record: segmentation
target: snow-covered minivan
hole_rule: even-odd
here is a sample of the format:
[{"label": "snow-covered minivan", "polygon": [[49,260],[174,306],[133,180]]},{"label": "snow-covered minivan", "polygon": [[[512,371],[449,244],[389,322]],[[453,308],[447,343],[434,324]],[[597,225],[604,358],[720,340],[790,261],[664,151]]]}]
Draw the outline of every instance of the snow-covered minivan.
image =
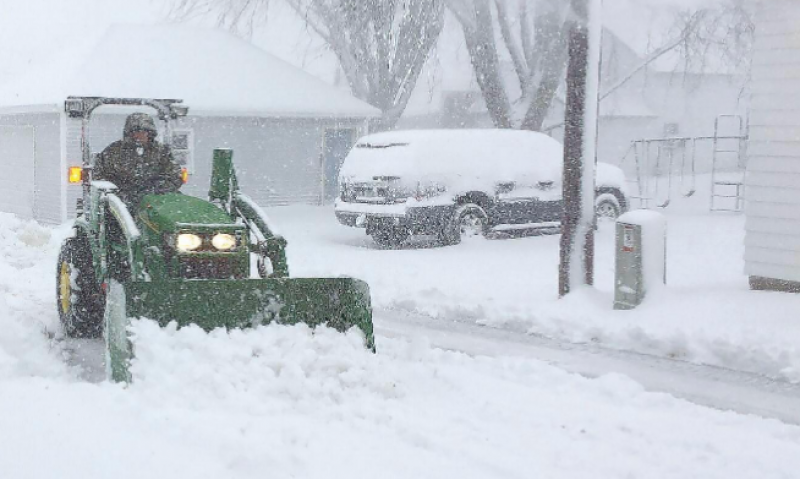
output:
[{"label": "snow-covered minivan", "polygon": [[[563,209],[562,194],[563,147],[558,141],[542,133],[514,130],[413,130],[372,134],[360,139],[344,161],[339,178],[339,195],[335,203],[335,212],[340,224],[363,228],[381,246],[398,246],[411,235],[437,235],[443,244],[457,244],[465,236],[485,234],[490,231],[544,227],[558,227]],[[596,177],[596,205],[598,216],[616,217],[627,208],[628,203],[624,191],[625,176],[619,168],[599,162]]]}]

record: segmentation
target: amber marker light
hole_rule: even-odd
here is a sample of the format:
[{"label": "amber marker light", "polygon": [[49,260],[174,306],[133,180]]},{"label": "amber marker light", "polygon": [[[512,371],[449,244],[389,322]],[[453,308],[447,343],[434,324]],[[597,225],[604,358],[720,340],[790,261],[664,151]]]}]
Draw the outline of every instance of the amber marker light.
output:
[{"label": "amber marker light", "polygon": [[69,167],[68,174],[68,179],[69,183],[74,184],[80,183],[82,180],[82,174],[83,170],[82,167],[76,166],[72,166],[74,167]]}]

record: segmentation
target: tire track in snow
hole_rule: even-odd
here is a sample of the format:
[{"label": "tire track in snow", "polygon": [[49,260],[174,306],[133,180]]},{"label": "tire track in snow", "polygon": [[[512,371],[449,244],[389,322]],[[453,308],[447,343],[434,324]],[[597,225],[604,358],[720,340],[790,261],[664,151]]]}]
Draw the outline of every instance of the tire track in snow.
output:
[{"label": "tire track in snow", "polygon": [[497,356],[520,356],[538,359],[568,371],[592,378],[614,373],[623,374],[638,382],[649,391],[664,392],[703,406],[772,418],[791,424],[800,425],[800,385],[751,373],[626,351],[606,349],[592,344],[565,343],[542,337],[460,321],[440,320],[428,316],[393,310],[375,309],[375,324],[377,335],[388,337],[427,337],[433,347],[459,351],[472,355]]}]

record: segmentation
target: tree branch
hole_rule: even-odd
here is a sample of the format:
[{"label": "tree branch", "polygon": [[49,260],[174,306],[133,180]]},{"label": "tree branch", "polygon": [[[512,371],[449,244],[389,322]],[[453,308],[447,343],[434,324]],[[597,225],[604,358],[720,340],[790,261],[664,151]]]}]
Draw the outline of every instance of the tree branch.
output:
[{"label": "tree branch", "polygon": [[512,60],[522,91],[526,91],[528,88],[529,74],[528,65],[521,53],[519,48],[511,32],[511,28],[508,13],[506,6],[506,0],[495,0],[495,4],[497,13],[497,19],[502,37],[507,50]]},{"label": "tree branch", "polygon": [[562,25],[555,34],[555,38],[551,40],[549,48],[543,53],[540,67],[542,72],[540,81],[520,127],[522,129],[540,131],[551,108],[553,100],[566,72],[568,57],[568,33],[570,28],[568,23]]},{"label": "tree branch", "polygon": [[687,38],[699,22],[699,18],[696,18],[686,26],[679,36],[666,44],[652,53],[643,61],[626,75],[606,89],[600,96],[601,101],[609,96],[623,86],[640,72],[662,56],[680,46]]},{"label": "tree branch", "polygon": [[476,22],[476,27],[473,31],[464,26],[464,33],[468,52],[469,52],[476,78],[494,125],[498,128],[512,128],[511,110],[499,68],[499,61],[495,42],[490,5],[488,0],[473,0],[474,11]]}]

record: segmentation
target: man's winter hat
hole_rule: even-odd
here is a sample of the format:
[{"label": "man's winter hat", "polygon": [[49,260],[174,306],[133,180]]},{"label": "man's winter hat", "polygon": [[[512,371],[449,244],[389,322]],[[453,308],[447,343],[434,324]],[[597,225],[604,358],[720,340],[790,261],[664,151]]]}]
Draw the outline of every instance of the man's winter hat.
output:
[{"label": "man's winter hat", "polygon": [[127,137],[131,137],[135,131],[146,131],[154,138],[158,133],[155,123],[150,115],[143,113],[133,113],[127,117],[124,129],[124,135]]}]

